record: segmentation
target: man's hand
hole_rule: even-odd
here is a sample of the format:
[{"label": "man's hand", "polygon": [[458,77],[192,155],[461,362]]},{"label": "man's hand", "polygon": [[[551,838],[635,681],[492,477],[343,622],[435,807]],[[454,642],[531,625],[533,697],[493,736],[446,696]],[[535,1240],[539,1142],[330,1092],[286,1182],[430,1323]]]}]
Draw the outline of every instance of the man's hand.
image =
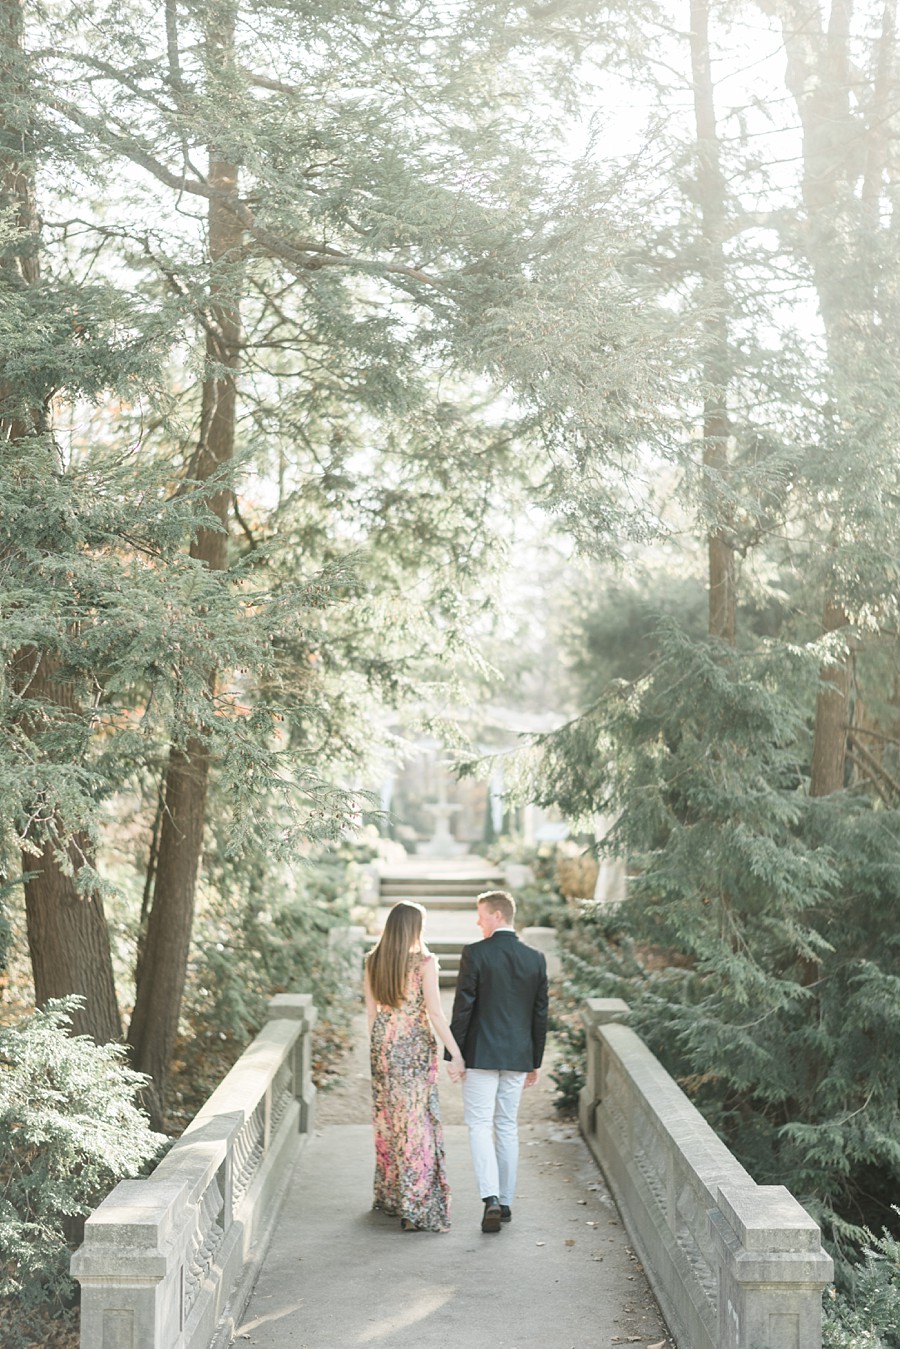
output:
[{"label": "man's hand", "polygon": [[534,1069],[526,1074],[524,1085],[527,1088],[536,1085],[539,1079],[540,1073],[539,1069]]}]

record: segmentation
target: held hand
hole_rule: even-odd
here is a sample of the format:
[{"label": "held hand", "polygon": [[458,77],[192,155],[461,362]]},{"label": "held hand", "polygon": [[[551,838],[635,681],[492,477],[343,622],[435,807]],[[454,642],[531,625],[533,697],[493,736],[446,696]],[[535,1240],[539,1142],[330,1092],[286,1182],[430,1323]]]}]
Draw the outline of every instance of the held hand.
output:
[{"label": "held hand", "polygon": [[455,1083],[460,1082],[465,1076],[465,1063],[461,1056],[455,1054],[451,1059],[448,1065],[448,1073],[451,1079]]},{"label": "held hand", "polygon": [[527,1088],[536,1085],[539,1079],[540,1073],[538,1069],[534,1069],[526,1074],[524,1085]]}]

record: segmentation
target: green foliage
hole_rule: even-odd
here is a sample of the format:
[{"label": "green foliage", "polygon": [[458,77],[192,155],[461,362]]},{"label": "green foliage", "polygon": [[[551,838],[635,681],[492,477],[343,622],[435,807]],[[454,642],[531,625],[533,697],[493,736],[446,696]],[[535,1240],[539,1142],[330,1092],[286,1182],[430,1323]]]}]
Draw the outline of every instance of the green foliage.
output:
[{"label": "green foliage", "polygon": [[553,1009],[551,1015],[551,1029],[554,1033],[557,1052],[555,1064],[550,1076],[556,1091],[555,1104],[557,1109],[564,1113],[571,1114],[577,1113],[581,1091],[585,1084],[586,1032],[579,1022],[576,1009],[570,1003],[566,1014],[559,1014]]},{"label": "green foliage", "polygon": [[[623,929],[619,907],[611,911],[589,902],[579,905],[577,913],[570,915],[570,924],[558,933],[564,975],[561,989],[551,1008],[554,1032],[559,1050],[558,1067],[551,1077],[556,1087],[556,1104],[561,1110],[574,1111],[578,1108],[579,1094],[586,1081],[586,1036],[579,1012],[587,997],[621,997],[633,1002],[636,982],[647,973],[635,958],[633,946]],[[660,1048],[653,1043],[652,1023],[639,1031],[658,1054]],[[636,1030],[641,1024],[639,1012],[632,1022]]]},{"label": "green foliage", "polygon": [[[64,696],[57,701],[31,686],[26,668],[0,688],[0,778],[9,817],[23,838],[96,831],[99,806],[144,766],[156,767],[169,744],[201,734],[215,754],[221,776],[231,788],[235,840],[250,815],[258,829],[267,817],[259,802],[285,780],[277,732],[299,685],[308,703],[314,702],[309,675],[304,688],[294,679],[290,698],[282,685],[279,652],[300,641],[325,607],[343,602],[353,580],[348,567],[334,564],[314,577],[285,579],[264,590],[261,560],[211,574],[188,555],[187,546],[201,524],[209,523],[208,488],[167,494],[157,465],[135,453],[95,456],[65,464],[48,445],[42,457],[33,439],[5,450],[0,467],[4,492],[0,526],[4,565],[0,579],[0,601],[6,614],[1,652],[9,667],[22,651],[42,651],[55,668]],[[343,819],[347,794],[330,791],[309,765],[280,796],[308,835],[319,820]],[[242,670],[242,679],[212,691],[207,677],[209,668]]]},{"label": "green foliage", "polygon": [[[14,1330],[27,1340],[31,1313],[65,1317],[73,1301],[74,1285],[67,1272],[70,1247],[79,1240],[80,1222],[120,1179],[135,1175],[158,1158],[164,1139],[150,1130],[145,1116],[135,1103],[144,1079],[122,1065],[123,1048],[114,1045],[98,1046],[86,1037],[72,1037],[68,1032],[75,998],[53,1002],[15,1026],[0,1030],[0,1305],[14,1321]],[[7,1336],[4,1345],[16,1343]]]},{"label": "green foliage", "polygon": [[[826,1293],[824,1301],[823,1349],[897,1349],[900,1344],[900,1242],[885,1231],[878,1238],[867,1232],[861,1259],[849,1271],[849,1292],[840,1293],[835,1288]],[[900,1210],[894,1208],[895,1215],[900,1218]]]},{"label": "green foliage", "polygon": [[516,927],[542,926],[563,927],[567,922],[567,903],[559,885],[559,867],[560,853],[556,843],[526,844],[508,835],[503,835],[484,850],[485,857],[497,867],[511,862],[521,869],[521,878],[512,884],[517,906]]},{"label": "green foliage", "polygon": [[171,1090],[170,1117],[173,1122],[188,1120],[265,1021],[267,1001],[277,992],[311,992],[320,1017],[314,1035],[314,1066],[317,1083],[324,1084],[335,1071],[345,1051],[352,1018],[359,1006],[362,978],[357,949],[339,940],[359,899],[361,865],[372,856],[366,846],[347,843],[319,847],[290,866],[277,869],[254,853],[210,859],[214,880],[209,903],[198,916],[183,1012],[185,1027]]},{"label": "green foliage", "polygon": [[196,940],[198,955],[195,970],[194,1015],[217,1032],[245,1042],[262,1025],[266,1001],[279,990],[311,992],[322,1014],[341,1016],[341,959],[329,956],[329,933],[350,922],[350,910],[358,896],[358,867],[351,844],[335,848],[323,847],[278,876],[260,870],[254,880],[245,861],[228,876],[231,883],[239,876],[246,882],[237,893],[220,877],[214,904],[201,923]]},{"label": "green foliage", "polygon": [[677,614],[681,629],[692,636],[700,637],[706,630],[708,603],[706,592],[698,580],[664,573],[660,576],[631,574],[627,579],[615,579],[602,572],[588,576],[586,585],[570,597],[562,644],[577,688],[579,705],[586,706],[600,696],[612,680],[638,680],[653,664],[657,653],[660,615]]},{"label": "green foliage", "polygon": [[810,799],[805,790],[803,707],[809,685],[811,656],[777,646],[746,654],[713,642],[694,643],[672,631],[661,633],[659,659],[652,673],[632,686],[614,686],[584,720],[545,741],[546,797],[583,813],[592,803],[621,811],[607,846],[629,854],[630,900],[611,915],[586,906],[568,941],[567,970],[571,995],[622,995],[633,1007],[633,1023],[760,1183],[785,1183],[822,1223],[835,1254],[851,1259],[865,1229],[891,1223],[887,1200],[900,1180],[900,1124],[896,1088],[900,994],[900,824],[896,814],[857,791]]},{"label": "green foliage", "polygon": [[[546,22],[510,7],[387,4],[378,11],[255,5],[252,23],[237,22],[234,52],[218,42],[235,19],[235,7],[215,2],[167,14],[90,0],[79,24],[55,2],[29,14],[28,54],[14,57],[19,81],[0,92],[12,123],[41,129],[25,148],[41,201],[33,224],[6,216],[3,249],[40,258],[39,277],[4,270],[0,323],[1,417],[23,419],[31,430],[0,455],[0,589],[6,662],[33,647],[60,676],[62,705],[10,676],[0,691],[0,788],[12,823],[11,852],[83,833],[103,864],[102,811],[118,789],[143,793],[151,821],[168,746],[203,743],[229,804],[230,847],[283,860],[310,838],[339,837],[360,802],[342,786],[367,764],[377,712],[427,695],[475,651],[473,620],[489,603],[491,569],[502,561],[505,518],[532,478],[558,506],[587,462],[615,443],[615,475],[650,428],[645,394],[664,377],[662,324],[645,322],[613,265],[623,240],[605,207],[618,188],[584,166],[545,172],[597,20],[582,6]],[[194,481],[204,379],[222,372],[206,351],[211,311],[239,307],[243,329],[234,463],[205,485]],[[241,260],[210,261],[206,223],[209,187],[196,147],[211,144],[235,161],[245,246]],[[213,576],[187,554],[220,489],[234,497],[227,570]],[[542,116],[525,114],[519,77],[528,72]],[[550,477],[536,445],[555,446],[561,457]],[[609,484],[599,482],[609,523],[620,519]]]}]

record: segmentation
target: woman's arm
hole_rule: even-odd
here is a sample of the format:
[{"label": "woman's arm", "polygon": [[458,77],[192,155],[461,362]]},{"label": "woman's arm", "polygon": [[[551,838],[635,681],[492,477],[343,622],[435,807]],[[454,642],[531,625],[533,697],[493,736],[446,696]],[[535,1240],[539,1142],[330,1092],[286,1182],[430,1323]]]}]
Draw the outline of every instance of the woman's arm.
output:
[{"label": "woman's arm", "polygon": [[377,1011],[377,1006],[371,990],[367,965],[364,974],[364,993],[366,1006],[368,1029],[370,1036]]},{"label": "woman's arm", "polygon": [[423,972],[423,993],[427,1011],[435,1032],[451,1056],[449,1068],[451,1077],[456,1080],[465,1073],[465,1065],[462,1055],[445,1016],[440,999],[437,963],[433,956],[429,956],[424,963]]}]

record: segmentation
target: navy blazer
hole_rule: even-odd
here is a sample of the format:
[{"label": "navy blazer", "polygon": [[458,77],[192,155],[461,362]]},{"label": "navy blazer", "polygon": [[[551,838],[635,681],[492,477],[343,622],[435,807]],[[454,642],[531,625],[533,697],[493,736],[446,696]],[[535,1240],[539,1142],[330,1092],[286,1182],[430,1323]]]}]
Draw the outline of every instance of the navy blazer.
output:
[{"label": "navy blazer", "polygon": [[541,1066],[547,1031],[548,989],[545,955],[522,942],[513,931],[497,930],[489,938],[463,947],[451,1021],[451,1029],[468,1068],[530,1071]]}]

